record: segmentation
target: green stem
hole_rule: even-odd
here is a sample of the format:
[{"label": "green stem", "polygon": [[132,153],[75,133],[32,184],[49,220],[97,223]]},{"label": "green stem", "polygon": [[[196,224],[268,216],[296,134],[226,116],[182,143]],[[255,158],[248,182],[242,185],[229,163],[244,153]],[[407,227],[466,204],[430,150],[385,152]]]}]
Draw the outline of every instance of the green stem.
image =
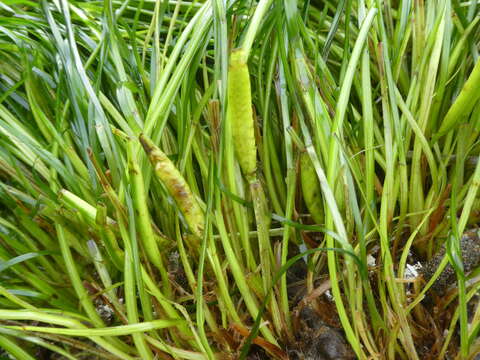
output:
[{"label": "green stem", "polygon": [[443,120],[440,128],[434,138],[434,141],[445,134],[455,126],[461,122],[465,117],[469,115],[476,103],[480,98],[480,61],[477,62],[469,77],[465,83],[460,93],[453,104],[448,111]]},{"label": "green stem", "polygon": [[241,47],[243,49],[244,59],[245,64],[249,57],[252,46],[258,30],[262,21],[264,20],[265,15],[269,8],[273,0],[261,0],[258,4],[254,14],[251,20],[246,34],[242,42]]}]

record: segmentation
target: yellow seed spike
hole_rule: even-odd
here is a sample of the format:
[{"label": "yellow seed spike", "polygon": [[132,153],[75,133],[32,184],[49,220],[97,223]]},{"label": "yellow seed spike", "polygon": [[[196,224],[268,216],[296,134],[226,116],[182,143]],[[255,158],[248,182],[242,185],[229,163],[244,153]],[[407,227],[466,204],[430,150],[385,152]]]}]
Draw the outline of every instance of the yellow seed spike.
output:
[{"label": "yellow seed spike", "polygon": [[159,180],[163,183],[181,211],[187,224],[192,232],[199,237],[202,237],[204,226],[204,215],[188,184],[175,166],[165,154],[148,138],[141,134],[139,139],[150,161],[154,167],[155,173]]},{"label": "yellow seed spike", "polygon": [[245,61],[245,53],[241,50],[235,50],[230,54],[230,59],[228,77],[228,98],[227,117],[230,122],[233,136],[233,139],[236,155],[242,170],[247,178],[251,178],[255,177],[256,167],[256,149],[252,108],[251,91],[249,73],[248,67]]},{"label": "yellow seed spike", "polygon": [[320,184],[313,165],[307,153],[303,153],[301,156],[301,182],[303,197],[308,210],[316,224],[322,223],[324,221],[324,217],[322,195]]}]

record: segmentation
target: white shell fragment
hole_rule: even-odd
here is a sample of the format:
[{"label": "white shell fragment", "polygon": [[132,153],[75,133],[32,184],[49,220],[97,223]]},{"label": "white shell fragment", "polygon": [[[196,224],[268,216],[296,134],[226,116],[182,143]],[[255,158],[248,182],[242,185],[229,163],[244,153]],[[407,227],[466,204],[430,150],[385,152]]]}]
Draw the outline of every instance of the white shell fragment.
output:
[{"label": "white shell fragment", "polygon": [[413,265],[409,264],[406,265],[405,275],[405,279],[414,279],[418,277],[419,275],[419,271],[422,267],[422,263],[418,262],[417,263]]}]

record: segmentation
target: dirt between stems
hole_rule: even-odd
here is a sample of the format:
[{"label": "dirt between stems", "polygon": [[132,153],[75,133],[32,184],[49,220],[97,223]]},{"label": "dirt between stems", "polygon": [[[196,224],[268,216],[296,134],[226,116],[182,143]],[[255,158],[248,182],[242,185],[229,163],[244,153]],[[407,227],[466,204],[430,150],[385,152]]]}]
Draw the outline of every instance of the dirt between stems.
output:
[{"label": "dirt between stems", "polygon": [[[313,299],[307,299],[305,281],[307,274],[307,267],[304,261],[299,260],[287,271],[287,281],[289,285],[288,292],[293,310],[293,326],[296,343],[287,348],[290,360],[346,360],[355,359],[354,354],[344,336],[340,323],[333,299],[325,293],[321,294]],[[315,283],[315,287],[320,288],[322,284],[325,284],[326,279],[318,279]]]},{"label": "dirt between stems", "polygon": [[[355,356],[342,331],[333,299],[324,293],[312,299],[307,298],[307,293],[305,285],[305,281],[307,274],[307,268],[304,261],[298,260],[287,272],[288,293],[292,311],[292,323],[294,340],[284,348],[289,360],[354,360]],[[247,360],[264,360],[273,358],[265,350],[254,344],[251,348]],[[327,280],[323,278],[315,281],[315,288],[320,286]],[[289,256],[295,256],[295,252]]]},{"label": "dirt between stems", "polygon": [[356,359],[349,345],[346,341],[342,332],[337,328],[330,326],[324,322],[316,310],[307,305],[300,312],[299,316],[300,328],[297,334],[297,348],[289,349],[288,354],[291,360],[345,360]]},{"label": "dirt between stems", "polygon": [[[460,241],[460,247],[465,273],[466,274],[475,269],[480,263],[480,244],[479,229],[474,229],[464,233]],[[451,264],[448,264],[432,286],[432,289],[439,295],[443,295],[448,288],[453,284],[456,284],[456,275],[454,269]],[[430,280],[436,271],[446,253],[445,247],[444,247],[429,261],[425,263],[421,271],[426,281]]]}]

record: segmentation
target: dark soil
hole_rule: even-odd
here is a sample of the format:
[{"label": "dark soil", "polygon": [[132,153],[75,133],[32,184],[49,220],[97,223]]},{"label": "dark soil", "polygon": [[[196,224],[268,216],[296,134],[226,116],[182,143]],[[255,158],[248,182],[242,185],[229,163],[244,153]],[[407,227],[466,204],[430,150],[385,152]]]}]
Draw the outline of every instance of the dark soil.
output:
[{"label": "dark soil", "polygon": [[[307,274],[307,265],[303,260],[299,260],[287,271],[288,293],[294,313],[293,325],[295,338],[295,342],[288,347],[288,355],[290,360],[344,360],[355,359],[354,354],[344,336],[333,301],[323,294],[307,303],[303,301],[307,295],[307,290],[305,285],[305,281]],[[315,286],[319,286],[326,279],[319,279],[315,282]],[[294,248],[290,256],[295,256],[297,252]]]},{"label": "dark soil", "polygon": [[256,345],[252,345],[248,355],[246,359],[249,360],[266,360],[271,358],[267,353],[266,351],[261,348],[261,347]]},{"label": "dark soil", "polygon": [[[480,264],[480,244],[479,229],[476,229],[465,232],[460,241],[460,246],[464,267],[465,274],[467,274],[474,269]],[[451,264],[448,264],[432,286],[432,289],[439,295],[443,295],[450,286],[451,285],[456,283],[456,277],[455,272]],[[433,276],[446,252],[445,246],[430,260],[423,265],[422,273],[426,281],[429,281]]]},{"label": "dark soil", "polygon": [[299,318],[301,326],[296,336],[297,340],[296,348],[289,349],[289,355],[291,360],[344,360],[355,359],[354,354],[340,329],[327,325],[322,319],[322,317],[316,310],[309,306],[305,306],[300,312]]}]

